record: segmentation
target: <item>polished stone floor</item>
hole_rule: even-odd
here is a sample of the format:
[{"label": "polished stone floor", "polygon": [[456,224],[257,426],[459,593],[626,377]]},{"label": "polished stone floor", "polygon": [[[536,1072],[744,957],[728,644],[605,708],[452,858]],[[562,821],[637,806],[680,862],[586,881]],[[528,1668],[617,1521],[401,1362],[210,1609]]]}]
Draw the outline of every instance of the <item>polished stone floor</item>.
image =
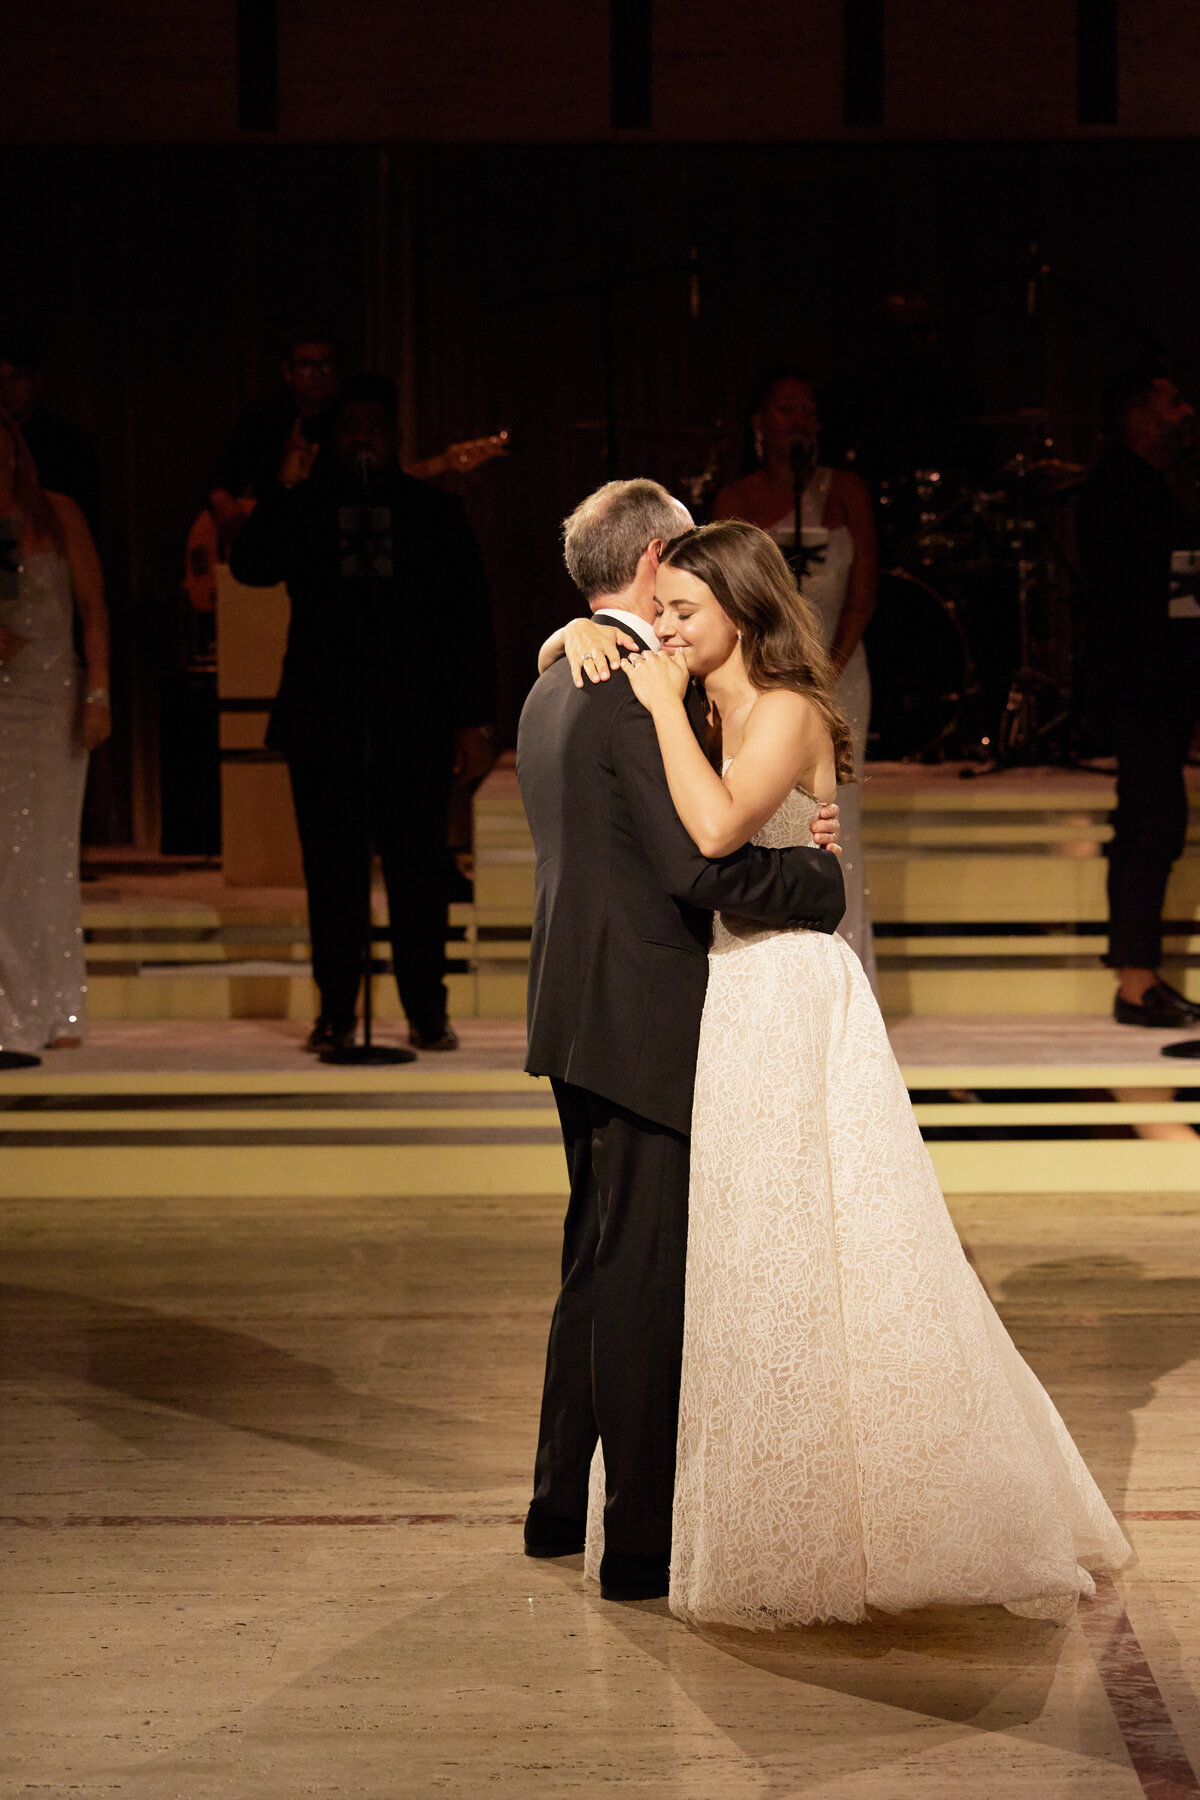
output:
[{"label": "polished stone floor", "polygon": [[636,1794],[682,1800],[918,1800],[1177,1799],[1200,1794],[1200,1491],[1200,1196],[956,1197],[952,1207],[963,1239],[1028,1358],[1051,1390],[1138,1550],[1138,1564],[1061,1631],[991,1610],[939,1611],[769,1637],[687,1631],[658,1603],[614,1607],[585,1585],[578,1564],[526,1561],[519,1538],[560,1221],[555,1198],[3,1200],[5,1722],[0,1794],[153,1800],[295,1800],[299,1796],[437,1797]]}]

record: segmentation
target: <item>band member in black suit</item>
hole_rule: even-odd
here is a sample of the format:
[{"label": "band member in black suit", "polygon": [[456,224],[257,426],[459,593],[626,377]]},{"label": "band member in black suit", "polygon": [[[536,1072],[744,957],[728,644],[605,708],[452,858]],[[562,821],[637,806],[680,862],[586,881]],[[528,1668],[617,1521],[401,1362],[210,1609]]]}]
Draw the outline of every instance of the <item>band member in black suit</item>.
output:
[{"label": "band member in black suit", "polygon": [[[550,1334],[533,1497],[524,1533],[530,1555],[565,1555],[583,1548],[590,1466],[598,1437],[603,1443],[607,1489],[601,1589],[609,1599],[643,1598],[667,1592],[682,1332],[691,1097],[706,984],[711,913],[719,909],[779,928],[787,925],[834,932],[845,908],[838,857],[812,849],[770,851],[748,847],[717,862],[703,858],[681,825],[670,798],[652,722],[623,679],[576,685],[566,659],[549,665],[527,700],[520,723],[517,774],[538,857],[530,971],[528,1071],[552,1077],[571,1177],[560,1290]],[[664,543],[690,526],[689,514],[654,482],[612,482],[581,504],[565,525],[566,563],[599,622],[619,626],[631,643],[654,648],[654,576]],[[697,736],[705,734],[705,704],[694,688],[687,706]]]},{"label": "band member in black suit", "polygon": [[[488,596],[477,544],[459,500],[404,474],[397,464],[396,389],[390,379],[364,374],[345,383],[328,452],[295,440],[288,445],[279,488],[261,501],[236,539],[230,563],[235,579],[253,585],[288,584],[291,618],[282,678],[266,741],[287,758],[304,861],[314,971],[321,1007],[308,1047],[337,1047],[352,1039],[360,980],[372,841],[380,856],[387,890],[395,974],[414,1047],[448,1051],[458,1044],[446,1016],[444,953],[447,918],[447,807],[452,771],[477,780],[494,761],[493,650]],[[453,619],[456,648],[445,655],[445,619]]]},{"label": "band member in black suit", "polygon": [[1200,711],[1200,524],[1175,498],[1167,477],[1182,452],[1194,411],[1168,376],[1152,366],[1119,373],[1106,385],[1104,414],[1110,446],[1079,492],[1077,524],[1083,591],[1081,675],[1090,685],[1092,706],[1113,730],[1118,760],[1114,838],[1108,847],[1109,963],[1119,978],[1113,1013],[1119,1023],[1157,1028],[1184,1027],[1200,1020],[1200,1009],[1161,975],[1163,907],[1171,868],[1184,849],[1189,811],[1184,768]]}]

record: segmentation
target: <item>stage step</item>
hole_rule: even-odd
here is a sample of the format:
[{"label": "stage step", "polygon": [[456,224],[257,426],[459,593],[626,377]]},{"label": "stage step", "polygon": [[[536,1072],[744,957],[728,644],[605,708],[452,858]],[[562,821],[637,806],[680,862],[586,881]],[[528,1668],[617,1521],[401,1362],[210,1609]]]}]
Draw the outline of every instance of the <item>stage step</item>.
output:
[{"label": "stage step", "polygon": [[[1106,945],[1105,858],[1114,796],[1111,777],[1024,770],[964,781],[952,770],[881,765],[870,769],[864,787],[865,844],[883,1011],[890,1017],[930,1014],[1105,1014],[1112,1006],[1113,979],[1100,960]],[[513,774],[501,769],[491,778],[476,812],[478,991],[481,1017],[520,1016],[533,899],[533,850]],[[1194,791],[1188,851],[1176,866],[1169,889],[1166,967],[1177,985],[1200,1001],[1200,790]]]},{"label": "stage step", "polygon": [[[1113,980],[1100,961],[1105,945],[1105,844],[1113,795],[1109,777],[1017,771],[967,782],[950,770],[871,767],[864,787],[865,839],[883,1007],[888,1016],[1108,1013]],[[315,1013],[302,891],[225,889],[216,871],[199,878],[113,879],[83,895],[93,1019],[311,1019]],[[509,758],[485,782],[476,801],[476,876],[474,902],[452,908],[448,982],[452,1015],[459,1020],[523,1018],[533,900],[533,850]],[[1168,893],[1167,970],[1178,986],[1200,1001],[1200,789],[1194,795],[1188,851],[1175,868]],[[386,1024],[401,1016],[381,941],[374,992],[377,1017]],[[375,906],[377,926],[386,918],[381,892]]]},{"label": "stage step", "polygon": [[[45,1068],[6,1074],[0,1092],[0,1186],[8,1196],[44,1199],[179,1196],[361,1196],[565,1194],[565,1166],[550,1086],[512,1069],[431,1069],[426,1062],[394,1069],[338,1069],[297,1057],[297,1067],[280,1070],[107,1070],[60,1074]],[[1200,1090],[1171,1093],[1161,1064],[1142,1061],[1073,1064],[909,1061],[901,1057],[904,1073],[941,1182],[948,1193],[1188,1191],[1200,1184],[1200,1142],[1149,1142],[1128,1134],[1135,1124],[1200,1122]],[[1182,1063],[1167,1078],[1187,1078]]]}]

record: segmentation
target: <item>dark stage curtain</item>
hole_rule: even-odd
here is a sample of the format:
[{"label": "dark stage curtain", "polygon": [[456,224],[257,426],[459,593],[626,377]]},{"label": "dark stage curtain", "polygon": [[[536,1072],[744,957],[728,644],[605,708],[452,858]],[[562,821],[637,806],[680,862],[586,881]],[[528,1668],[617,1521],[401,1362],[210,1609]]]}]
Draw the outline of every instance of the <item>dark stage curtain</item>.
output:
[{"label": "dark stage curtain", "polygon": [[[1058,423],[1058,454],[1085,461],[1095,447],[1096,399],[1104,374],[1160,341],[1200,367],[1196,217],[1200,193],[1200,144],[1111,141],[1051,144],[203,147],[8,151],[11,263],[4,310],[46,320],[52,337],[47,399],[100,434],[106,489],[105,552],[115,623],[121,738],[96,775],[90,835],[114,841],[157,841],[158,682],[176,654],[182,545],[216,452],[240,407],[275,379],[278,332],[299,313],[333,312],[349,354],[401,374],[408,445],[414,455],[508,425],[514,454],[458,483],[483,542],[496,600],[503,732],[511,742],[538,641],[575,607],[558,553],[557,521],[607,474],[653,474],[679,491],[714,458],[724,480],[738,469],[746,392],[764,363],[798,360],[822,383],[859,371],[872,355],[875,302],[896,289],[926,293],[940,311],[945,351],[990,415],[1047,402]],[[1026,313],[1031,241],[1056,271]],[[1020,445],[998,430],[991,440],[997,462]]]}]

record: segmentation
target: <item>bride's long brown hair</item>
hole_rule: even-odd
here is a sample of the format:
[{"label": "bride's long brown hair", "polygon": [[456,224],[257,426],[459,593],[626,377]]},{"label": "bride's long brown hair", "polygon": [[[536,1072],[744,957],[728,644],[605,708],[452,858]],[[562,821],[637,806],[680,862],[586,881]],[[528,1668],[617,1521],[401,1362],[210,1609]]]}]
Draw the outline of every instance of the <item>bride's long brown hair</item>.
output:
[{"label": "bride's long brown hair", "polygon": [[58,513],[41,484],[32,455],[17,423],[7,411],[0,407],[0,429],[8,438],[12,448],[14,468],[13,479],[15,500],[22,513],[25,526],[35,543],[49,541],[62,556],[67,554],[66,533]]},{"label": "bride's long brown hair", "polygon": [[851,730],[836,701],[836,676],[820,635],[814,611],[797,589],[792,572],[773,538],[753,524],[731,520],[698,527],[669,542],[661,562],[691,574],[707,586],[726,615],[739,630],[743,662],[752,685],[761,691],[784,688],[803,694],[815,706],[832,738],[838,784],[854,782]]}]

